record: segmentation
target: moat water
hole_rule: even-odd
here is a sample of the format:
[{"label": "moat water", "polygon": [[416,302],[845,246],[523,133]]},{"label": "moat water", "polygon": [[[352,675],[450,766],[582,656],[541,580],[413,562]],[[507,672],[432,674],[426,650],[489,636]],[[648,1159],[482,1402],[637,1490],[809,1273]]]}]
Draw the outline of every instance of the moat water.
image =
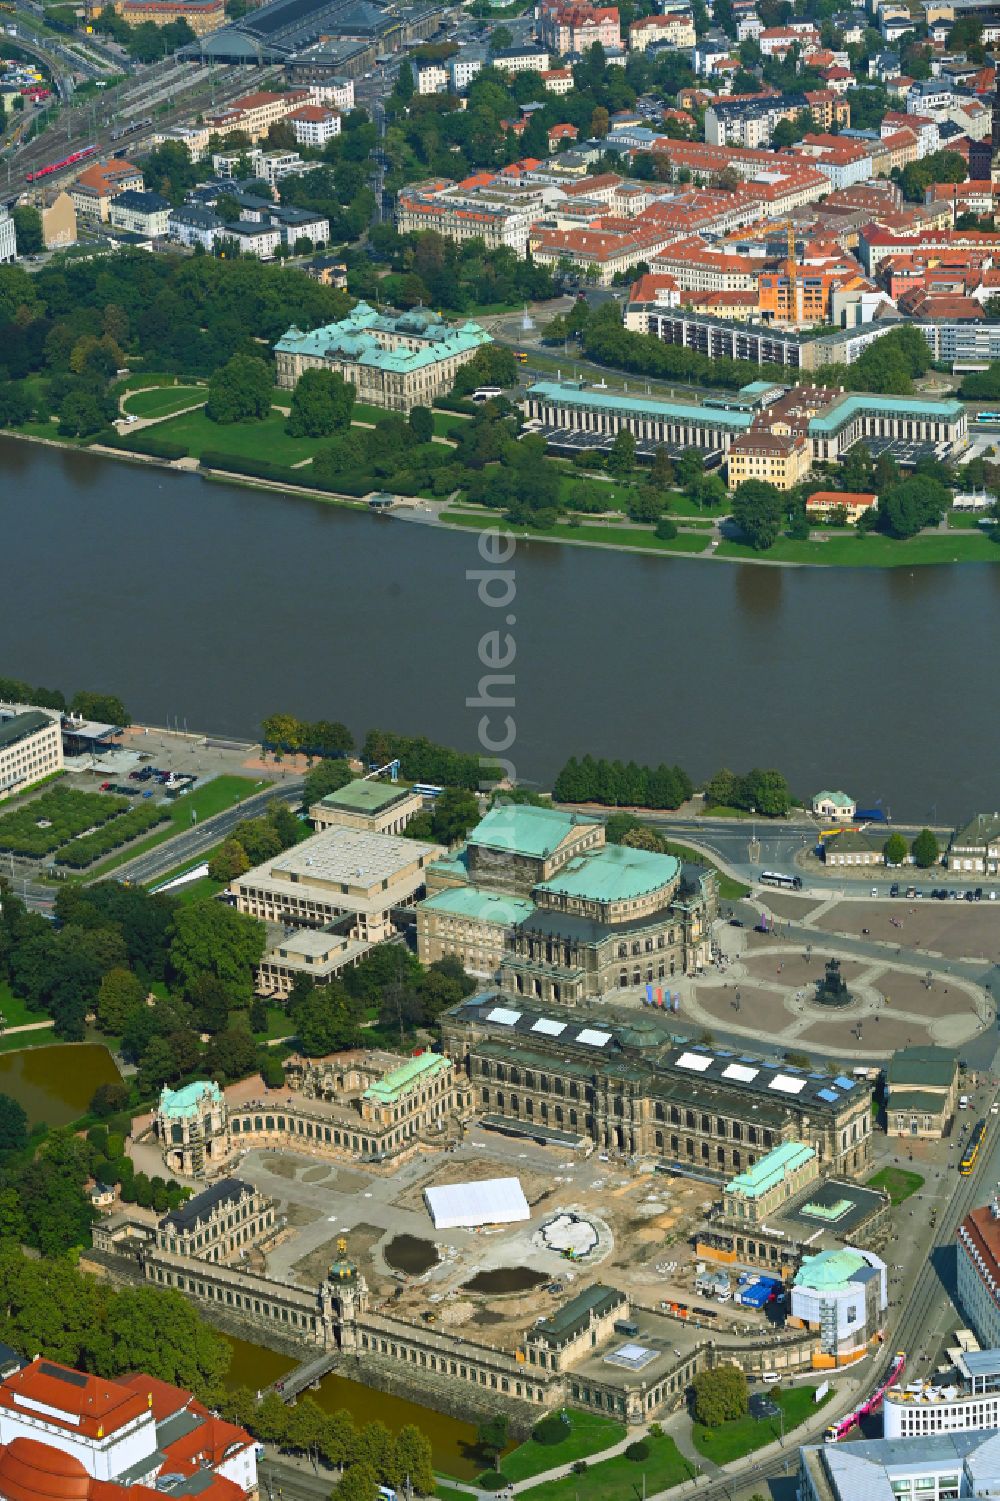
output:
[{"label": "moat water", "polygon": [[83,1043],[24,1048],[18,1051],[0,1054],[0,1092],[17,1100],[27,1114],[29,1127],[44,1121],[52,1127],[67,1125],[85,1112],[96,1089],[103,1083],[119,1082],[121,1077],[111,1055],[103,1045]]},{"label": "moat water", "polygon": [[988,666],[1000,623],[1000,566],[972,565],[891,570],[791,569],[622,554],[519,540],[509,579],[489,582],[495,605],[482,603],[471,571],[484,569],[476,534],[440,530],[89,455],[0,438],[0,533],[3,549],[0,673],[66,689],[99,688],[120,693],[136,719],[253,738],[263,715],[282,709],[305,718],[344,719],[360,737],[372,725],[427,736],[470,750],[478,748],[480,645],[490,631],[503,634],[487,651],[510,653],[513,704],[494,712],[489,729],[499,738],[508,712],[517,733],[509,754],[522,781],[548,783],[570,753],[682,763],[697,780],[724,766],[780,766],[800,794],[842,785],[863,803],[881,796],[896,817],[954,819],[997,805],[995,761],[1000,709]]},{"label": "moat water", "polygon": [[[378,1420],[394,1432],[411,1423],[420,1427],[431,1440],[435,1468],[460,1480],[473,1479],[484,1467],[483,1458],[475,1451],[475,1426],[403,1398],[373,1389],[339,1375],[332,1374],[323,1378],[318,1389],[310,1393],[325,1410],[332,1411],[342,1409],[350,1412],[358,1425]],[[280,1379],[297,1364],[296,1360],[250,1342],[227,1336],[234,1356],[225,1382],[231,1387],[244,1386],[261,1389]]]}]

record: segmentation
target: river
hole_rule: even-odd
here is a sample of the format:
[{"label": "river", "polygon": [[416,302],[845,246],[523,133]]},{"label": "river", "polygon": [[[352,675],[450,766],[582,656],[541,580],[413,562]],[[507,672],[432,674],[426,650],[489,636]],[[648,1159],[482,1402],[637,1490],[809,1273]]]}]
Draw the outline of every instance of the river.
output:
[{"label": "river", "polygon": [[997,805],[993,766],[1000,714],[987,657],[1000,623],[1000,568],[983,564],[896,570],[794,569],[655,557],[520,541],[511,564],[516,597],[500,609],[482,603],[468,571],[483,567],[476,536],[351,512],[335,506],[0,438],[0,525],[3,545],[0,673],[47,685],[116,691],[137,719],[252,738],[263,715],[282,709],[303,718],[344,719],[358,735],[377,725],[475,750],[481,708],[467,706],[485,669],[477,656],[483,636],[498,629],[514,638],[514,705],[493,715],[494,733],[509,711],[517,730],[510,756],[523,783],[548,783],[570,753],[679,763],[699,780],[720,767],[778,766],[802,797],[822,787],[845,788],[863,804],[881,796],[896,818],[954,820]]}]

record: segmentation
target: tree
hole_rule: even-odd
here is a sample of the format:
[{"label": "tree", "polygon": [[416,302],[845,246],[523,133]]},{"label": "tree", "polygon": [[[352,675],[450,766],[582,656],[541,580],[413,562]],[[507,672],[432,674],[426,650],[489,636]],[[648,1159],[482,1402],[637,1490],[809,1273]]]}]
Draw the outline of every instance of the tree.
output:
[{"label": "tree", "polygon": [[252,970],[262,957],[267,939],[264,924],[210,899],[192,902],[180,908],[174,916],[170,949],[170,962],[183,984],[188,987],[203,973],[212,973],[224,983],[237,1004],[249,1005],[252,998]]},{"label": "tree", "polygon": [[419,405],[412,408],[409,415],[409,425],[415,439],[420,443],[429,443],[434,435],[433,415],[431,409],[425,406]]},{"label": "tree", "polygon": [[431,1444],[427,1435],[417,1425],[407,1424],[400,1429],[395,1438],[397,1470],[405,1482],[407,1477],[413,1490],[421,1495],[432,1495],[435,1490],[435,1477]]},{"label": "tree", "polygon": [[506,1445],[508,1436],[509,1420],[506,1413],[501,1412],[493,1415],[479,1422],[476,1428],[476,1447],[490,1466],[495,1464]]},{"label": "tree", "polygon": [[129,1089],[124,1083],[107,1083],[98,1086],[90,1102],[90,1109],[93,1114],[99,1117],[107,1117],[115,1114],[126,1107],[129,1100]]},{"label": "tree", "polygon": [[596,106],[592,113],[590,123],[590,135],[596,138],[603,138],[608,134],[610,119],[608,110],[602,106]]},{"label": "tree", "polygon": [[329,794],[338,790],[354,779],[354,774],[345,760],[323,760],[309,771],[304,778],[303,793],[303,806],[307,808]]},{"label": "tree", "polygon": [[108,1375],[136,1369],[168,1383],[195,1390],[212,1390],[221,1383],[232,1357],[226,1339],[202,1318],[200,1312],[177,1291],[148,1288],[130,1288],[117,1292],[108,1313],[104,1330],[108,1350],[98,1359],[99,1373]]},{"label": "tree", "polygon": [[907,859],[908,847],[905,839],[899,832],[893,832],[887,839],[883,846],[883,852],[886,864],[896,866],[901,865]]},{"label": "tree", "polygon": [[369,1464],[356,1463],[345,1469],[340,1480],[332,1493],[332,1501],[378,1501],[379,1494],[378,1487],[379,1482],[376,1472]]},{"label": "tree", "polygon": [[208,873],[211,879],[227,883],[250,870],[250,861],[242,845],[232,837],[224,842],[208,862]]},{"label": "tree", "polygon": [[489,46],[492,54],[510,48],[513,44],[513,36],[511,30],[505,25],[500,24],[494,27],[490,35]]},{"label": "tree", "polygon": [[116,967],[108,971],[101,980],[96,1007],[98,1024],[105,1035],[120,1036],[131,1017],[145,1004],[147,989],[132,972],[123,968]]},{"label": "tree", "polygon": [[467,833],[480,819],[478,800],[473,793],[461,788],[446,788],[439,794],[432,811],[432,823],[434,838],[443,844],[451,844],[464,837]]},{"label": "tree", "polygon": [[766,817],[780,817],[786,815],[791,805],[791,797],[786,778],[778,771],[753,769],[747,774],[738,790],[740,805],[745,808],[753,807]]},{"label": "tree", "polygon": [[226,363],[213,372],[209,382],[209,396],[204,410],[210,420],[223,424],[264,419],[270,415],[273,387],[271,371],[262,359],[243,354],[234,354]]},{"label": "tree", "polygon": [[733,518],[750,545],[757,551],[764,551],[771,547],[780,534],[783,515],[783,504],[780,492],[772,485],[756,480],[747,480],[739,485],[734,493],[732,513]]},{"label": "tree", "polygon": [[616,434],[609,457],[609,471],[619,478],[624,478],[630,474],[635,464],[636,441],[634,435],[627,429],[623,428]]},{"label": "tree", "polygon": [[28,1134],[26,1113],[20,1104],[8,1095],[0,1093],[0,1154],[21,1151],[27,1143]]},{"label": "tree", "polygon": [[692,1383],[692,1415],[697,1422],[707,1427],[717,1427],[727,1421],[741,1417],[748,1411],[748,1392],[746,1376],[742,1370],[732,1365],[721,1365],[716,1368],[699,1372]]},{"label": "tree", "polygon": [[125,729],[132,724],[131,716],[120,699],[116,696],[84,691],[80,691],[74,695],[69,705],[70,712],[83,717],[110,724]]},{"label": "tree", "polygon": [[14,208],[11,216],[14,223],[18,253],[22,255],[37,253],[44,248],[41,217],[37,209],[28,205],[19,205]]},{"label": "tree", "polygon": [[289,417],[286,423],[286,431],[290,436],[322,437],[349,428],[356,392],[353,383],[345,381],[339,372],[322,369],[308,369],[300,376],[292,395]]},{"label": "tree", "polygon": [[301,1051],[308,1057],[318,1057],[334,1051],[359,1045],[363,1035],[347,1007],[345,994],[337,987],[327,986],[315,989],[297,1007],[294,1014],[295,1030]]},{"label": "tree", "polygon": [[912,841],[911,852],[915,864],[921,868],[928,868],[936,864],[939,856],[939,848],[937,839],[933,831],[925,827]]},{"label": "tree", "polygon": [[394,92],[397,98],[407,104],[412,98],[414,93],[414,81],[412,67],[409,61],[404,58],[399,67]]}]

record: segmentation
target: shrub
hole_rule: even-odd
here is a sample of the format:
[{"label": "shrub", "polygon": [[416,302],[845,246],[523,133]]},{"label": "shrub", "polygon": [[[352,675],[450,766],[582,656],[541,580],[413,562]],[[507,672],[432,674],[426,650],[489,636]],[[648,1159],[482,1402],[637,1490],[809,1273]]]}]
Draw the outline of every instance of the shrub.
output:
[{"label": "shrub", "polygon": [[495,1470],[486,1470],[477,1477],[476,1483],[479,1488],[493,1492],[498,1492],[507,1486],[509,1482],[506,1476]]},{"label": "shrub", "polygon": [[96,793],[86,793],[63,787],[55,787],[17,811],[0,818],[0,850],[31,856],[43,856],[88,830],[114,819],[130,806],[126,798]]},{"label": "shrub", "polygon": [[648,1458],[650,1451],[650,1445],[645,1439],[641,1439],[629,1444],[625,1451],[625,1457],[631,1461],[636,1462],[641,1462]]},{"label": "shrub", "polygon": [[586,1461],[581,1459],[574,1462],[571,1467],[572,1473],[580,1475],[586,1473],[588,1467]]},{"label": "shrub", "polygon": [[672,540],[678,536],[678,528],[675,522],[668,517],[663,516],[657,522],[655,528],[655,536],[661,540]]}]

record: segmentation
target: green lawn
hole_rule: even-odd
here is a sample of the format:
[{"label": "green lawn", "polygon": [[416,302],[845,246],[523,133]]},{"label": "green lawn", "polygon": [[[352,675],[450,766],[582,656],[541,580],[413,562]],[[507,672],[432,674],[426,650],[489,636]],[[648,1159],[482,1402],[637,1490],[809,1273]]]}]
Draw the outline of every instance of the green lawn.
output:
[{"label": "green lawn", "polygon": [[924,1178],[919,1173],[897,1167],[887,1167],[876,1174],[867,1181],[867,1186],[879,1189],[889,1194],[893,1205],[898,1205],[917,1192],[924,1184]]},{"label": "green lawn", "polygon": [[88,878],[95,874],[103,874],[168,840],[191,826],[192,812],[196,812],[198,822],[202,822],[241,801],[260,789],[263,783],[237,776],[225,775],[216,778],[186,795],[168,804],[169,820],[148,838],[118,852],[111,858],[84,872]]},{"label": "green lawn", "polygon": [[124,408],[127,413],[146,418],[166,417],[207,399],[207,388],[203,386],[176,386],[163,389],[151,388],[134,392],[125,399]]},{"label": "green lawn", "polygon": [[[644,1494],[649,1495],[668,1489],[693,1477],[693,1467],[680,1452],[672,1439],[665,1435],[649,1440],[650,1454],[644,1461],[634,1462],[623,1455],[589,1465],[584,1473],[570,1475],[563,1479],[547,1481],[530,1489],[531,1501],[640,1501]],[[501,1460],[501,1468],[506,1467],[506,1460]]]},{"label": "green lawn", "polygon": [[[778,1417],[758,1421],[748,1414],[743,1417],[726,1423],[712,1430],[696,1423],[692,1424],[692,1440],[699,1453],[718,1464],[725,1464],[764,1446],[781,1437],[781,1423]],[[829,1390],[819,1403],[815,1402],[815,1386],[806,1384],[771,1392],[771,1398],[784,1414],[784,1429],[786,1436],[826,1402],[832,1394]]]},{"label": "green lawn", "polygon": [[45,1012],[31,1010],[21,998],[14,995],[6,981],[0,981],[0,1010],[8,1028],[36,1022],[48,1019]]},{"label": "green lawn", "polygon": [[[660,540],[650,531],[634,527],[618,525],[613,526],[583,525],[576,526],[558,525],[550,528],[535,528],[525,535],[530,539],[569,542],[598,543],[609,547],[622,546],[657,553],[697,554],[703,552],[709,544],[710,537],[691,533],[683,533],[670,540]],[[488,516],[481,512],[473,513],[446,510],[441,513],[442,521],[456,526],[483,529],[494,527],[521,535],[516,528],[512,528],[498,516]]]},{"label": "green lawn", "polygon": [[740,820],[750,819],[752,815],[745,810],[725,805],[704,806],[699,816]]},{"label": "green lawn", "polygon": [[286,416],[274,407],[268,418],[260,422],[221,424],[210,421],[202,408],[157,424],[156,438],[185,445],[191,454],[200,457],[203,452],[210,451],[290,466],[312,458],[317,451],[330,443],[330,438],[291,438],[284,432]]},{"label": "green lawn", "polygon": [[530,1438],[502,1459],[500,1467],[505,1477],[515,1482],[581,1458],[588,1457],[614,1445],[626,1435],[625,1425],[614,1419],[586,1411],[567,1410],[566,1415],[569,1420],[566,1439],[555,1444],[542,1444]]},{"label": "green lawn", "polygon": [[4,1053],[23,1050],[52,1044],[55,1040],[52,1031],[54,1023],[50,1021],[47,1028],[24,1033],[0,1035],[0,1053]]},{"label": "green lawn", "polygon": [[831,566],[882,567],[907,567],[965,562],[1000,562],[1000,547],[984,535],[960,532],[929,533],[905,541],[874,534],[861,536],[847,535],[824,542],[815,541],[795,542],[783,537],[765,552],[757,552],[742,543],[723,541],[716,550],[719,557],[757,562],[808,563]]}]

